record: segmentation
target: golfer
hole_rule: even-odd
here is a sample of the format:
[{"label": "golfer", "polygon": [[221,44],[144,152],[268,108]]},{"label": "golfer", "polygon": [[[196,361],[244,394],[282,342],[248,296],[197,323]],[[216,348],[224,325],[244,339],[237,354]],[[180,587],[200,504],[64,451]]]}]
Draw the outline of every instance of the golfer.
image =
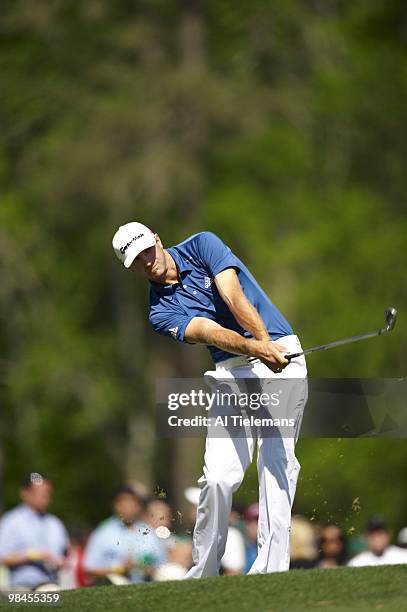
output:
[{"label": "golfer", "polygon": [[[247,268],[215,234],[205,231],[191,236],[176,246],[164,248],[159,236],[141,223],[132,222],[120,227],[113,238],[113,249],[124,267],[146,278],[150,283],[150,305],[149,320],[155,331],[181,342],[205,344],[209,350],[215,365],[213,377],[224,380],[284,378],[301,379],[303,392],[293,397],[298,426],[307,399],[306,364],[303,355],[289,361],[283,355],[301,351],[301,345],[289,324],[261,288]],[[201,488],[193,542],[193,565],[186,578],[197,578],[217,575],[225,548],[233,493],[239,486],[252,459],[256,441],[258,449],[257,463],[259,482],[258,555],[249,572],[253,574],[287,570],[289,566],[289,541],[292,507],[300,465],[295,455],[295,444],[299,429],[294,436],[280,436],[206,437],[203,475],[198,482]]]}]

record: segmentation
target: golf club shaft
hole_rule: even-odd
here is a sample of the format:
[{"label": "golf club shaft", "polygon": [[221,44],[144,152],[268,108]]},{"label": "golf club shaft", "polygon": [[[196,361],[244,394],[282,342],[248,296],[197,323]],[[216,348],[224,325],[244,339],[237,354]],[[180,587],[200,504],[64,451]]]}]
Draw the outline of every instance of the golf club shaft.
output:
[{"label": "golf club shaft", "polygon": [[297,353],[284,355],[286,359],[292,359],[306,354],[339,346],[370,338],[379,336],[385,333],[392,331],[395,325],[397,316],[397,311],[393,306],[385,309],[385,317],[386,327],[373,332],[354,336],[340,340],[310,348]]},{"label": "golf club shaft", "polygon": [[387,330],[384,329],[373,332],[359,335],[336,341],[327,344],[321,345],[307,349],[301,352],[285,355],[286,359],[292,359],[302,355],[308,354],[314,352],[347,344],[357,341],[379,336]]}]

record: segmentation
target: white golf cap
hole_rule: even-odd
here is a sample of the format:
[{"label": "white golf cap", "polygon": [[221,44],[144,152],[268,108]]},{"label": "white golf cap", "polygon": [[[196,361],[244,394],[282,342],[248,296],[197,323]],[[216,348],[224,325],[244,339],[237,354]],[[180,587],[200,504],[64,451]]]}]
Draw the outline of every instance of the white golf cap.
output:
[{"label": "white golf cap", "polygon": [[114,236],[112,242],[113,247],[117,257],[123,263],[126,268],[129,268],[134,260],[140,252],[155,245],[156,243],[155,236],[151,230],[143,224],[136,222],[131,222],[119,227]]}]

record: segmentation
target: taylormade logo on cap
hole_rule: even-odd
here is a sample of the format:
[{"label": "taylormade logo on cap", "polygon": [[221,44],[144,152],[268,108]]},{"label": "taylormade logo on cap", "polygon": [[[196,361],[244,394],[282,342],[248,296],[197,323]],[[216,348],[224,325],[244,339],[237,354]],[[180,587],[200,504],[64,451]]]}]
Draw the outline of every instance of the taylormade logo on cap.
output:
[{"label": "taylormade logo on cap", "polygon": [[112,242],[113,248],[119,260],[123,263],[126,268],[129,268],[139,253],[148,248],[155,246],[156,243],[154,234],[149,228],[142,224],[137,222],[131,222],[119,227],[113,238]]},{"label": "taylormade logo on cap", "polygon": [[144,235],[143,233],[136,236],[131,240],[124,246],[120,248],[120,251],[123,255],[127,249],[133,242],[139,238],[143,237]]}]

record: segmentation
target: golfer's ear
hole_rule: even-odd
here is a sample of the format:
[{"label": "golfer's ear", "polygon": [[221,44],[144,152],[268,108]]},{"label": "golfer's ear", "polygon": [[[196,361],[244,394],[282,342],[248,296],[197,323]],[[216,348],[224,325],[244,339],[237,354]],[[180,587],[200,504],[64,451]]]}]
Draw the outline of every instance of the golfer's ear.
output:
[{"label": "golfer's ear", "polygon": [[163,245],[159,236],[156,232],[154,235],[156,241],[156,245],[157,244],[161,247],[163,247]]}]

